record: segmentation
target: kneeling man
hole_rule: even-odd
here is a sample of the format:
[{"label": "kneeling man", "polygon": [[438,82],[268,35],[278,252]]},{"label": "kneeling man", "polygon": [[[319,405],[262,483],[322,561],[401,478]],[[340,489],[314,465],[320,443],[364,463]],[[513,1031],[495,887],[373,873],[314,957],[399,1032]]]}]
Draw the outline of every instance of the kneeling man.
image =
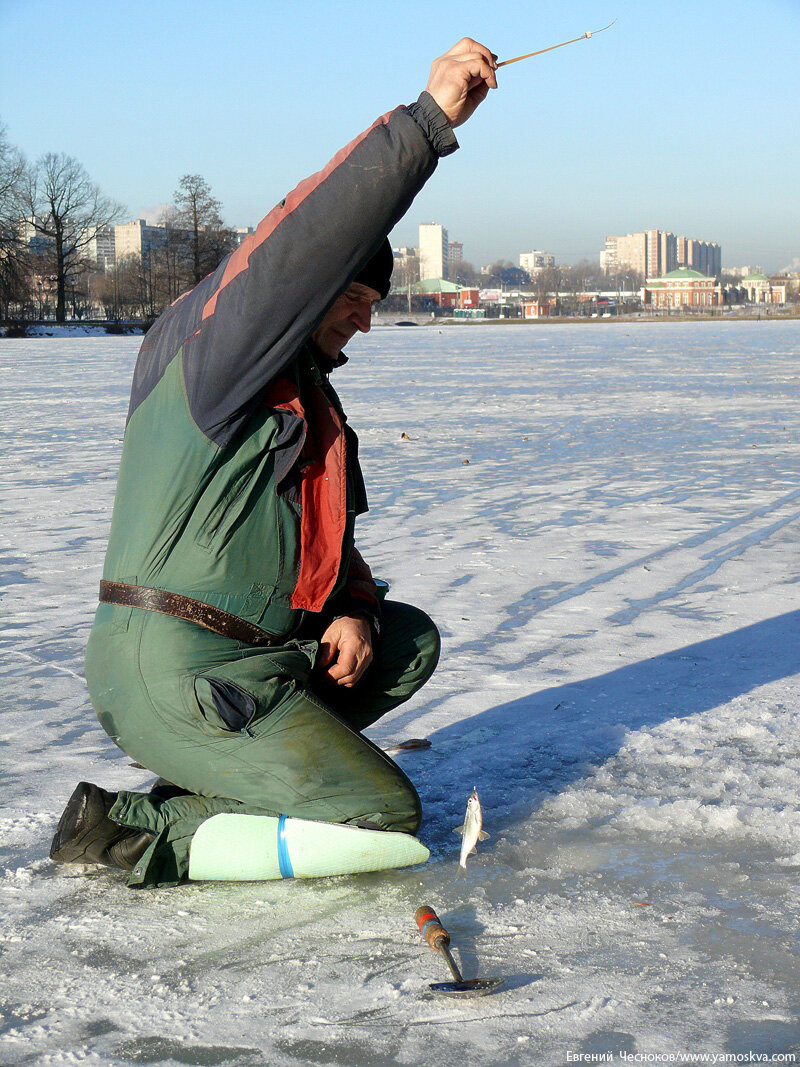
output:
[{"label": "kneeling man", "polygon": [[422,816],[418,794],[402,770],[360,732],[423,686],[436,666],[440,644],[434,623],[419,609],[380,599],[369,569],[354,546],[354,519],[367,508],[356,439],[328,377],[347,358],[341,352],[354,333],[369,331],[373,306],[388,293],[393,262],[387,236],[444,156],[458,148],[453,128],[466,120],[495,84],[495,56],[466,38],[433,64],[428,87],[414,104],[387,113],[285,198],[217,270],[169,308],[146,335],[136,365],[99,606],[87,649],[86,672],[92,702],[102,726],[125,753],[163,779],[150,793],[110,792],[85,782],[78,785],[61,818],[50,854],[55,861],[103,863],[130,871],[129,886],[173,885],[187,877],[190,840],[200,824],[217,814],[281,815],[415,834]]}]

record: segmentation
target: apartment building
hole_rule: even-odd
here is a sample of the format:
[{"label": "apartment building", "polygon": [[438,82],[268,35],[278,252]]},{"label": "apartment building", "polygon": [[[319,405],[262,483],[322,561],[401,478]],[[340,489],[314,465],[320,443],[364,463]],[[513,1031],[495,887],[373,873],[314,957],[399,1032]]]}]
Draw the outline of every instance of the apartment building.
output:
[{"label": "apartment building", "polygon": [[555,256],[547,252],[534,250],[535,251],[520,253],[519,258],[519,267],[528,273],[531,278],[535,277],[539,273],[546,268],[555,266]]},{"label": "apartment building", "polygon": [[605,242],[605,248],[600,255],[600,262],[603,269],[612,273],[626,269],[635,271],[646,277],[649,261],[647,243],[648,236],[646,231],[622,236],[607,236]]},{"label": "apartment building", "polygon": [[115,227],[111,226],[99,227],[87,246],[87,255],[96,267],[103,272],[112,269],[116,261]]},{"label": "apartment building", "polygon": [[136,219],[114,227],[115,254],[117,261],[132,255],[139,255],[144,261],[152,249],[163,246],[166,240],[166,227],[148,225],[145,219]]},{"label": "apartment building", "polygon": [[719,244],[682,237],[678,237],[678,265],[693,269],[708,276],[718,276],[721,272],[721,250]]},{"label": "apartment building", "polygon": [[718,276],[721,271],[721,247],[715,242],[701,241],[669,232],[653,229],[625,235],[606,237],[605,247],[600,256],[601,268],[611,272],[630,270],[635,271],[647,278],[659,278],[681,267],[692,269],[706,276]]},{"label": "apartment building", "polygon": [[[75,224],[70,218],[64,218],[63,223],[63,230],[67,243],[71,245],[75,240],[80,258],[88,260],[90,265],[104,271],[113,266],[115,259],[114,226],[97,227],[94,232],[89,228],[77,232]],[[34,254],[43,254],[54,247],[54,238],[43,234],[38,227],[44,227],[52,232],[51,216],[38,216],[19,219],[18,230],[20,239]]]},{"label": "apartment building", "polygon": [[448,241],[448,277],[454,278],[463,260],[463,243],[459,241]]},{"label": "apartment building", "polygon": [[449,274],[449,246],[447,230],[441,224],[429,223],[419,225],[419,245],[420,281],[434,278],[448,279]]}]

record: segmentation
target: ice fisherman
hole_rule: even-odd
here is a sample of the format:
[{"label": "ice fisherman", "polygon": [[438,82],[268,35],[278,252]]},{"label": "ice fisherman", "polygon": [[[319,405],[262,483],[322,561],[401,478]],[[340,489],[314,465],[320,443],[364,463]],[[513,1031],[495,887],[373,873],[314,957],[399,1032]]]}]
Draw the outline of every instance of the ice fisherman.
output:
[{"label": "ice fisherman", "polygon": [[151,792],[110,791],[80,782],[62,814],[49,854],[57,862],[99,863],[128,870],[130,886],[172,885],[186,878],[191,837],[201,822],[220,812],[278,815],[415,833],[421,820],[421,802],[409,778],[360,732],[416,692],[431,676],[439,656],[439,635],[433,622],[419,608],[380,599],[369,568],[354,547],[354,519],[367,508],[356,442],[328,376],[347,359],[341,351],[356,332],[368,332],[373,308],[389,291],[393,259],[387,236],[435,170],[439,158],[459,148],[453,129],[466,121],[495,85],[496,57],[485,47],[466,37],[433,63],[427,88],[414,104],[388,112],[288,195],[217,270],[167,309],[146,335],[136,362],[100,601],[87,649],[86,674],[91,700],[103,729],[128,756],[160,777]]}]

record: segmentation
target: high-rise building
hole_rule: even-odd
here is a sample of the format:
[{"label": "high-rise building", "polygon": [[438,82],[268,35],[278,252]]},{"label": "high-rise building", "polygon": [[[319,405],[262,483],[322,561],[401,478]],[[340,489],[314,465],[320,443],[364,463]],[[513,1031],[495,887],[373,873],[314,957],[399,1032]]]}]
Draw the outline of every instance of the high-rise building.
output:
[{"label": "high-rise building", "polygon": [[719,244],[680,237],[678,241],[678,264],[698,271],[707,276],[718,276],[721,272],[721,250]]},{"label": "high-rise building", "polygon": [[99,270],[105,272],[114,266],[116,259],[115,226],[99,227],[87,246],[87,254]]},{"label": "high-rise building", "polygon": [[620,236],[610,236],[606,237],[604,253],[601,253],[601,264],[607,270],[611,272],[627,269],[635,271],[643,275],[647,275],[648,263],[647,232],[642,232]]},{"label": "high-rise building", "polygon": [[[660,277],[677,268],[677,238],[673,233],[656,230],[643,231],[645,240],[644,247],[645,267],[644,274],[646,278]],[[624,269],[625,264],[620,264],[620,269]]]},{"label": "high-rise building", "polygon": [[[114,266],[115,260],[115,227],[109,226],[97,227],[93,232],[90,227],[76,234],[76,227],[73,221],[67,217],[62,222],[65,237],[70,245],[74,240],[77,245],[77,251],[89,261],[88,265],[104,271]],[[18,230],[20,240],[34,253],[43,254],[48,250],[54,248],[55,238],[41,233],[42,227],[52,233],[53,227],[52,216],[38,216],[19,219]]]},{"label": "high-rise building", "polygon": [[454,277],[463,259],[463,243],[458,241],[448,241],[448,260],[449,270],[448,277]]},{"label": "high-rise building", "polygon": [[447,279],[449,274],[449,255],[447,230],[439,223],[419,224],[419,245],[420,277],[421,281],[433,278]]},{"label": "high-rise building", "polygon": [[606,236],[605,248],[600,254],[600,263],[604,270],[615,272],[627,269],[638,272],[646,278],[656,278],[661,277],[680,267],[688,267],[708,276],[717,276],[721,270],[721,250],[718,244],[678,236],[668,231],[648,230],[622,236]]},{"label": "high-rise building", "polygon": [[670,232],[661,232],[659,238],[659,274],[667,273],[677,268],[677,240],[676,235]]}]

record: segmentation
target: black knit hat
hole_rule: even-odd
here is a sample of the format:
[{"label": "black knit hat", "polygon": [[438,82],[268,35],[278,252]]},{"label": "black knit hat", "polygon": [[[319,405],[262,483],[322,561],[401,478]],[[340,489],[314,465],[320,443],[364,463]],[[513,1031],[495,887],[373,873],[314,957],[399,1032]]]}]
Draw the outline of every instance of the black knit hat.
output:
[{"label": "black knit hat", "polygon": [[368,262],[353,280],[356,282],[365,285],[379,292],[383,300],[388,294],[390,289],[391,277],[394,263],[392,249],[389,241],[386,237],[375,255]]}]

